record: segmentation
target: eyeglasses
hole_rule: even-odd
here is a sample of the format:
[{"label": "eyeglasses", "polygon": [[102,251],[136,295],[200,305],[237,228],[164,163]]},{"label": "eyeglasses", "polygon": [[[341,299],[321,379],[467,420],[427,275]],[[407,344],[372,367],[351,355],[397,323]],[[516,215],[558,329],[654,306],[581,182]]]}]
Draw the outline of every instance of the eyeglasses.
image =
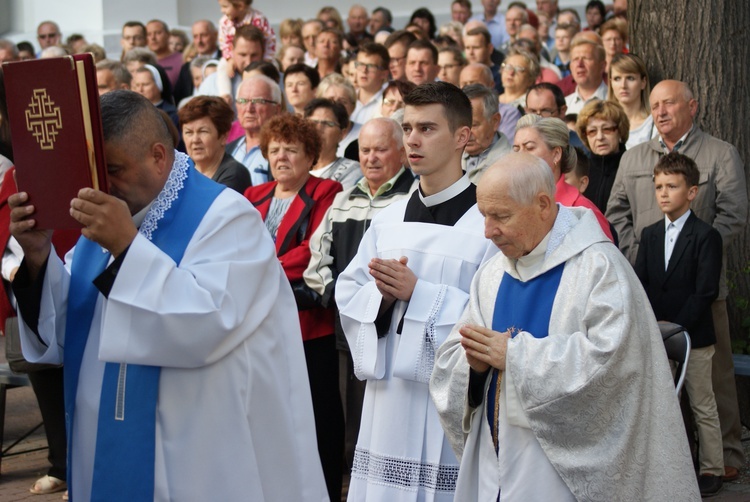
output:
[{"label": "eyeglasses", "polygon": [[528,69],[524,67],[503,63],[501,65],[501,71],[505,72],[508,71],[512,70],[513,72],[522,74],[528,71]]},{"label": "eyeglasses", "polygon": [[618,128],[615,126],[603,126],[600,128],[596,128],[594,127],[586,129],[586,133],[587,137],[592,138],[597,136],[600,130],[604,135],[611,135],[617,132]]},{"label": "eyeglasses", "polygon": [[333,121],[323,120],[312,119],[308,118],[308,120],[314,124],[319,125],[321,125],[330,128],[340,128],[339,124]]},{"label": "eyeglasses", "polygon": [[254,98],[250,99],[242,98],[236,98],[236,104],[241,105],[277,105],[278,103],[274,101],[263,98]]},{"label": "eyeglasses", "polygon": [[392,57],[391,56],[389,65],[391,65],[391,66],[400,64],[401,62],[406,60],[406,56],[403,57]]},{"label": "eyeglasses", "polygon": [[536,110],[527,108],[525,110],[527,114],[535,114],[540,116],[544,118],[548,118],[553,116],[557,110],[553,109],[540,109]]},{"label": "eyeglasses", "polygon": [[387,106],[392,106],[397,104],[400,106],[399,107],[404,105],[403,101],[401,101],[394,99],[387,98],[383,99],[383,104]]},{"label": "eyeglasses", "polygon": [[381,71],[386,69],[378,65],[373,64],[369,64],[357,61],[354,64],[355,69],[364,69],[366,73],[367,72]]}]

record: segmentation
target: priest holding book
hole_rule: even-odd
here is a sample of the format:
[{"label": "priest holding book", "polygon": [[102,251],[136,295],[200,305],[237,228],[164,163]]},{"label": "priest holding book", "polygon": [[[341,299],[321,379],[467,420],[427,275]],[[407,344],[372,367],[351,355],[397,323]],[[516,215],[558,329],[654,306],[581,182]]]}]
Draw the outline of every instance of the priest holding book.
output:
[{"label": "priest holding book", "polygon": [[63,263],[52,250],[49,232],[35,227],[35,209],[24,192],[11,196],[11,231],[26,253],[13,285],[19,304],[24,355],[31,361],[65,363],[66,411],[68,418],[70,467],[68,477],[71,500],[326,500],[327,494],[317,453],[312,409],[298,322],[287,314],[295,309],[294,297],[260,218],[243,197],[197,173],[188,157],[173,150],[171,136],[155,107],[146,99],[131,91],[113,91],[100,99],[110,194],[84,187],[70,203],[70,215],[83,226],[81,239]]}]

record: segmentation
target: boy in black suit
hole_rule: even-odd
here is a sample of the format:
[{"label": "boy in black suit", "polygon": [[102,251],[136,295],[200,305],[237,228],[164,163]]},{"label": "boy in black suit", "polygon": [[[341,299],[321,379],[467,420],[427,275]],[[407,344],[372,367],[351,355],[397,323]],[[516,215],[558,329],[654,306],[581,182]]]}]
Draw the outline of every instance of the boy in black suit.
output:
[{"label": "boy in black suit", "polygon": [[720,234],[710,225],[697,218],[690,210],[690,204],[697,194],[699,182],[699,172],[694,160],[678,153],[669,153],[660,159],[654,169],[656,200],[665,215],[665,219],[643,229],[635,269],[648,295],[657,319],[680,324],[689,332],[692,342],[685,383],[698,433],[700,448],[699,488],[703,496],[713,495],[721,489],[724,470],[721,433],[716,405],[711,383],[711,362],[716,342],[710,306],[718,294],[722,260],[722,242]]}]

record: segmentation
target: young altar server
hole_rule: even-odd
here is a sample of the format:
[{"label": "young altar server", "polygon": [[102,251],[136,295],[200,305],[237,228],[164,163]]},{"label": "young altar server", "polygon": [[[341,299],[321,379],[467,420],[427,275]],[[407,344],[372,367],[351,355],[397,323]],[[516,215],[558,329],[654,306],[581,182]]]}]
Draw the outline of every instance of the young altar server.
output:
[{"label": "young altar server", "polygon": [[407,156],[414,174],[420,176],[419,187],[410,198],[394,203],[379,213],[364,236],[354,259],[339,277],[335,294],[344,331],[352,353],[356,377],[367,380],[360,430],[349,491],[349,500],[430,501],[451,501],[458,473],[458,462],[441,428],[436,410],[429,397],[428,385],[437,351],[458,319],[467,301],[470,282],[480,263],[494,251],[483,235],[482,219],[476,207],[476,189],[461,168],[461,156],[471,134],[472,108],[468,98],[455,86],[442,82],[423,84],[405,96],[403,130]]}]

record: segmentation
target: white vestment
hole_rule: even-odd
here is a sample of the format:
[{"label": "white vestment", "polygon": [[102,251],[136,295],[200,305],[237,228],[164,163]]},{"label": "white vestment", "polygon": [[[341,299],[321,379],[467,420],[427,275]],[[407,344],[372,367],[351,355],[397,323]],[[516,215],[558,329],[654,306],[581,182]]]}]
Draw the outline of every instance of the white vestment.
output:
[{"label": "white vestment", "polygon": [[[75,500],[85,501],[90,499],[100,395],[105,362],[160,366],[155,443],[155,500],[252,501],[328,500],[317,450],[312,407],[299,326],[293,295],[261,218],[244,197],[231,190],[224,190],[211,205],[190,241],[179,266],[140,233],[128,250],[108,298],[99,293],[80,371],[72,443],[72,474]],[[24,354],[33,361],[59,363],[63,361],[67,298],[74,247],[64,265],[52,250],[44,279],[38,328],[45,347],[22,321],[21,328]]]},{"label": "white vestment", "polygon": [[[459,323],[440,350],[431,381],[431,393],[448,436],[462,460],[455,500],[495,501],[501,489],[501,501],[534,500],[629,501],[700,500],[679,406],[660,333],[646,296],[630,265],[602,232],[593,214],[584,208],[562,208],[543,248],[540,261],[524,271],[517,262],[499,254],[481,267],[472,284],[470,301]],[[565,263],[552,308],[548,337],[538,339],[522,331],[509,341],[499,407],[498,440],[500,452],[496,455],[486,414],[488,377],[481,406],[472,409],[468,404],[469,368],[457,328],[467,323],[491,327],[500,282],[505,273],[524,282]]]},{"label": "white vestment", "polygon": [[[468,299],[468,291],[473,275],[486,256],[495,252],[483,236],[483,220],[475,205],[453,226],[403,221],[408,200],[401,200],[382,210],[373,220],[361,243],[356,256],[337,280],[336,297],[343,327],[352,353],[356,377],[367,381],[361,423],[349,492],[349,500],[397,501],[453,501],[453,489],[458,469],[458,463],[441,427],[436,409],[429,397],[428,385],[436,352],[461,314]],[[375,322],[382,298],[368,269],[368,262],[375,257],[396,260],[403,256],[408,257],[408,266],[419,279],[409,302],[397,301],[385,335],[379,339]]]}]

